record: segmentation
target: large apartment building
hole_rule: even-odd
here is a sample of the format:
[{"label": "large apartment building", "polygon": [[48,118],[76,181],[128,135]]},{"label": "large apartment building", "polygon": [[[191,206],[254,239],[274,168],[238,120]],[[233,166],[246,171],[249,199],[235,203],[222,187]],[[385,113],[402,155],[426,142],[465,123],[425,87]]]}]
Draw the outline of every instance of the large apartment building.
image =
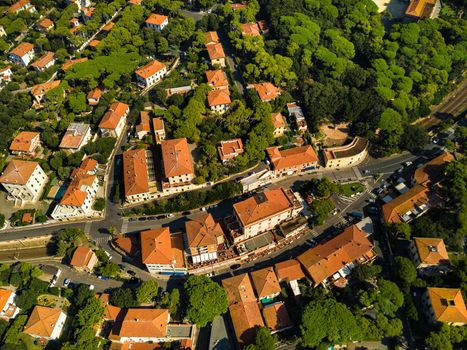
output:
[{"label": "large apartment building", "polygon": [[333,147],[327,148],[323,150],[323,156],[326,168],[332,168],[337,169],[356,166],[363,161],[366,157],[368,153],[368,147],[369,143],[367,139],[356,137],[348,144],[343,146]]},{"label": "large apartment building", "polygon": [[188,254],[191,258],[192,263],[196,264],[218,259],[218,252],[225,249],[225,244],[224,233],[220,223],[215,221],[211,214],[207,213],[204,213],[190,220],[185,223],[185,230],[186,236],[185,241]]},{"label": "large apartment building", "polygon": [[126,202],[131,204],[151,199],[157,194],[157,188],[155,183],[155,179],[150,179],[148,165],[148,158],[151,159],[146,150],[142,149],[135,150],[130,150],[123,153],[123,167],[124,193]]},{"label": "large apartment building", "polygon": [[446,323],[451,326],[465,326],[467,323],[467,312],[461,289],[451,288],[437,288],[429,287],[422,297],[425,308],[425,313],[428,317],[428,320],[434,324],[438,322]]},{"label": "large apartment building", "polygon": [[8,193],[8,199],[18,201],[20,205],[24,202],[33,202],[38,200],[48,180],[48,178],[46,174],[39,164],[40,163],[13,159],[8,165],[0,177],[0,182]]},{"label": "large apartment building", "polygon": [[65,220],[74,219],[80,217],[87,217],[91,216],[93,212],[92,207],[93,202],[96,196],[99,184],[98,177],[95,175],[97,167],[97,162],[92,159],[85,159],[82,163],[79,168],[75,168],[70,176],[71,180],[63,196],[55,207],[51,215],[56,220]]},{"label": "large apartment building", "polygon": [[32,157],[36,155],[41,146],[40,138],[40,134],[38,132],[22,131],[13,139],[9,149],[13,155],[22,156],[30,156]]},{"label": "large apartment building", "polygon": [[306,170],[316,169],[318,166],[318,157],[313,149],[310,145],[281,150],[276,146],[267,148],[266,151],[274,176],[278,177],[279,176],[291,175],[295,173],[299,173]]},{"label": "large apartment building", "polygon": [[166,140],[161,142],[161,147],[163,164],[164,176],[170,187],[175,187],[190,184],[194,177],[194,169],[190,151],[188,147],[188,143],[186,138],[176,139]]},{"label": "large apartment building", "polygon": [[59,148],[73,152],[79,151],[83,147],[91,140],[91,128],[89,124],[79,123],[71,123],[68,127],[60,143]]},{"label": "large apartment building", "polygon": [[290,189],[277,188],[258,193],[248,198],[233,205],[234,214],[240,227],[239,232],[234,231],[232,232],[234,243],[237,243],[257,235],[261,233],[272,229],[282,222],[291,219],[299,214],[303,207]]}]

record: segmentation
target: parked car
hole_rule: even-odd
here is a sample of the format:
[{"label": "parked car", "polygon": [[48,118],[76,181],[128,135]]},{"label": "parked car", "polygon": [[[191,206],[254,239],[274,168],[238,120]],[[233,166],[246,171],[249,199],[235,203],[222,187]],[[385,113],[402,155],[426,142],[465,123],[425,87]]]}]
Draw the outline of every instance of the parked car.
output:
[{"label": "parked car", "polygon": [[229,267],[233,270],[237,270],[236,269],[240,268],[241,265],[239,264],[234,264]]},{"label": "parked car", "polygon": [[65,287],[68,287],[71,282],[72,281],[68,278],[66,278],[63,283],[64,288]]},{"label": "parked car", "polygon": [[183,217],[184,216],[189,215],[192,213],[189,211],[184,211],[186,212],[182,212]]},{"label": "parked car", "polygon": [[105,276],[98,276],[99,279],[104,280],[109,280],[109,277]]}]

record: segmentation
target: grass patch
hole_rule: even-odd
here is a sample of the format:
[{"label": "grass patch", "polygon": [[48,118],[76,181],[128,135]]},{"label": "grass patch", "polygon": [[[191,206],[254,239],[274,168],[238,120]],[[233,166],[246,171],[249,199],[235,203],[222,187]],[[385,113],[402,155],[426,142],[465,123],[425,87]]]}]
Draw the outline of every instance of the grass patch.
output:
[{"label": "grass patch", "polygon": [[364,187],[361,183],[357,182],[355,182],[353,183],[343,184],[339,185],[339,193],[342,195],[346,196],[350,196],[357,193],[361,193],[364,191]]},{"label": "grass patch", "polygon": [[19,343],[22,343],[27,350],[40,350],[44,349],[44,347],[38,343],[36,343],[36,340],[32,337],[24,333],[20,333],[18,337]]}]

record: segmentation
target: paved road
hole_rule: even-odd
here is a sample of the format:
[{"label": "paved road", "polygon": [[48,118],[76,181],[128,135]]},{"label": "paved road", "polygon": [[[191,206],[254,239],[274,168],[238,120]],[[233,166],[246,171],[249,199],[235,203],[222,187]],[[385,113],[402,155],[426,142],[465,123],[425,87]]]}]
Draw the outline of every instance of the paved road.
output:
[{"label": "paved road", "polygon": [[231,45],[230,40],[227,34],[222,27],[218,32],[220,41],[222,44],[224,51],[226,55],[226,61],[232,73],[235,80],[235,84],[240,94],[244,96],[244,82],[241,71],[240,71],[239,67],[235,65],[235,63],[233,59],[235,48]]}]

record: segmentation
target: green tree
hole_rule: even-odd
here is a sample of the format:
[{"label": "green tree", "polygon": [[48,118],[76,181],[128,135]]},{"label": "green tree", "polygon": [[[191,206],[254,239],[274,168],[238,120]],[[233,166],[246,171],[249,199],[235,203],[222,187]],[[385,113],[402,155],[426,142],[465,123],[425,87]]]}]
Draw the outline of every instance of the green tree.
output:
[{"label": "green tree", "polygon": [[360,290],[359,295],[360,301],[363,306],[367,306],[374,305],[376,309],[380,311],[384,314],[393,317],[396,311],[403,305],[404,301],[404,297],[402,293],[396,284],[390,281],[380,278],[378,282],[378,288],[375,290],[366,291],[368,290]]},{"label": "green tree", "polygon": [[137,306],[137,303],[133,290],[129,288],[118,288],[120,289],[113,290],[110,296],[110,303],[113,305],[123,308],[128,308]]},{"label": "green tree", "polygon": [[255,338],[255,344],[250,344],[244,349],[249,350],[274,350],[275,348],[276,339],[272,334],[271,336],[270,330],[266,327],[261,327],[258,331]]},{"label": "green tree", "polygon": [[225,290],[206,276],[202,275],[191,275],[184,284],[188,299],[188,305],[187,316],[191,321],[201,327],[203,327],[212,322],[215,317],[223,314],[227,311],[228,305],[227,296]]},{"label": "green tree", "polygon": [[97,198],[94,203],[93,205],[93,209],[97,211],[103,211],[106,205],[106,203],[105,198]]},{"label": "green tree", "polygon": [[405,257],[399,256],[394,257],[394,265],[393,269],[396,274],[396,278],[400,280],[404,283],[409,286],[416,280],[417,276],[417,272],[415,267],[412,261]]},{"label": "green tree", "polygon": [[71,94],[68,98],[68,104],[70,109],[75,113],[80,113],[86,111],[87,106],[86,101],[86,95],[82,92],[76,92],[78,93]]},{"label": "green tree", "polygon": [[158,294],[159,290],[159,285],[156,280],[147,280],[149,281],[144,281],[140,284],[136,290],[136,299],[139,304],[148,303],[152,301]]}]

